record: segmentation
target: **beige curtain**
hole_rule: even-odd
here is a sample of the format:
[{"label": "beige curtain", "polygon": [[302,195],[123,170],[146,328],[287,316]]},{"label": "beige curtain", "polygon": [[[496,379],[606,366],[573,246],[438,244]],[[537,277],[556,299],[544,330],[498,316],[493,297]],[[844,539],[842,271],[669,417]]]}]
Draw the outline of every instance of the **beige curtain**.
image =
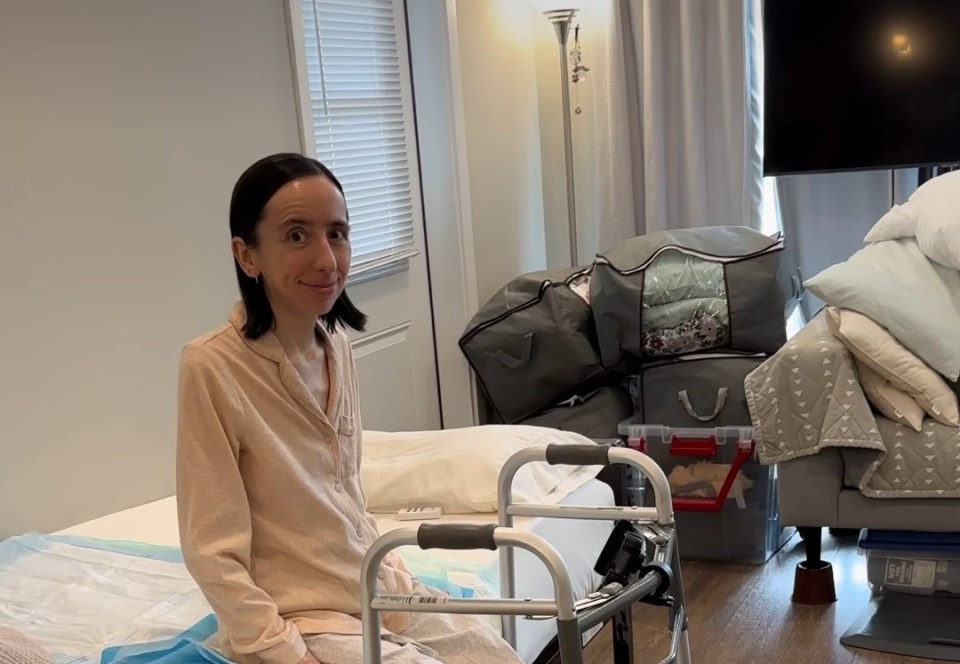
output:
[{"label": "beige curtain", "polygon": [[595,78],[594,106],[600,249],[626,238],[660,229],[732,224],[760,228],[762,198],[759,0],[611,0],[589,4],[583,15],[584,24],[598,27],[590,43]]}]

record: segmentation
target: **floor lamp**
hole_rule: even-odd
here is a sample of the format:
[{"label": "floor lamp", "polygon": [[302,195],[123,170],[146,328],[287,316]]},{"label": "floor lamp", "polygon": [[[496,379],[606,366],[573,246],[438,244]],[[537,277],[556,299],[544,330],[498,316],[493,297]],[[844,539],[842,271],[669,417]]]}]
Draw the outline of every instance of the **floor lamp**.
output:
[{"label": "floor lamp", "polygon": [[532,0],[537,7],[554,26],[559,43],[560,53],[561,85],[567,197],[568,225],[571,267],[577,266],[579,261],[573,154],[571,118],[570,111],[570,74],[568,64],[567,46],[570,29],[580,3],[574,0]]}]

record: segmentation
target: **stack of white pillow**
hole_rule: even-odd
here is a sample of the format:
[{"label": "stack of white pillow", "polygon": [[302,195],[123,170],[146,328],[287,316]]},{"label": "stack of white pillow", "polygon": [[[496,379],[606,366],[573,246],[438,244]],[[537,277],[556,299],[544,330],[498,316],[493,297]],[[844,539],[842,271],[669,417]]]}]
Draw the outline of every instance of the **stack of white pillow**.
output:
[{"label": "stack of white pillow", "polygon": [[922,252],[931,260],[946,267],[960,270],[960,171],[954,171],[929,180],[916,190],[904,204],[895,206],[875,224],[865,237],[865,242],[869,243],[906,238],[915,238]]},{"label": "stack of white pillow", "polygon": [[946,380],[956,382],[960,376],[960,172],[952,172],[927,181],[902,205],[895,206],[865,235],[866,246],[842,263],[830,267],[806,282],[807,289],[827,304],[827,322],[834,335],[841,340],[854,356],[866,396],[882,414],[920,432],[925,415],[945,425],[960,426],[957,396]]}]

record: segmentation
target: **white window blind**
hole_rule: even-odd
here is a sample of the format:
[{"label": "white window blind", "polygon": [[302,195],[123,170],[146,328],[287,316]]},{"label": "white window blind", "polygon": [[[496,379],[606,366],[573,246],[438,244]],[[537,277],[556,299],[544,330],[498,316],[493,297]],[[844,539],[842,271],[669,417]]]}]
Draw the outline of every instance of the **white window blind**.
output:
[{"label": "white window blind", "polygon": [[312,128],[316,158],[332,169],[344,188],[350,216],[354,272],[374,269],[400,261],[415,253],[414,212],[411,190],[409,140],[405,109],[411,96],[404,90],[397,34],[399,16],[394,0],[300,0],[312,122],[304,123]]}]

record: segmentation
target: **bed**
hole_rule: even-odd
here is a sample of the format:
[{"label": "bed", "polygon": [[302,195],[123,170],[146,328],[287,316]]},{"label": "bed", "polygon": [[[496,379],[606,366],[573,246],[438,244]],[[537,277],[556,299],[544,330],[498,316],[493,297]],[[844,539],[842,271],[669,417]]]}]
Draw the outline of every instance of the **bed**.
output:
[{"label": "bed", "polygon": [[[190,628],[203,630],[211,610],[183,566],[179,553],[175,497],[171,497],[80,524],[51,535],[29,534],[0,543],[0,624],[20,629],[49,650],[57,663],[85,664],[99,662],[104,647],[157,642],[176,637]],[[499,595],[498,553],[493,551],[424,551],[407,546],[399,551],[410,569],[427,582],[460,596]],[[556,547],[568,566],[579,598],[598,587],[600,578],[592,568],[613,527],[613,522],[518,518],[515,526],[539,534]],[[615,505],[614,492],[608,484],[596,479],[597,467],[572,468],[544,497],[547,504]],[[544,661],[556,632],[552,620],[518,620],[518,651],[526,662]],[[516,555],[517,594],[522,597],[552,597],[552,582],[544,566],[521,550]],[[443,522],[496,523],[496,512],[445,515]],[[381,533],[419,523],[398,520],[394,512],[375,514]],[[371,451],[372,472],[376,472],[376,450]],[[488,618],[499,626],[499,617]]]}]

